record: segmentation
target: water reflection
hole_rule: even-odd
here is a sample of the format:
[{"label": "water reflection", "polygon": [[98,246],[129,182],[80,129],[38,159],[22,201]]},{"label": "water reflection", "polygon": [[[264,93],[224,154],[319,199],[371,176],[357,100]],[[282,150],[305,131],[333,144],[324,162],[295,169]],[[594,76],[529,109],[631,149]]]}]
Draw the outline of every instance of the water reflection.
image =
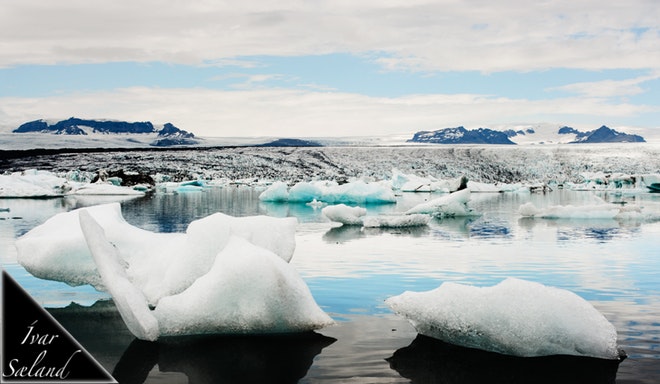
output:
[{"label": "water reflection", "polygon": [[410,345],[399,349],[387,360],[391,368],[414,383],[458,383],[462,384],[477,383],[574,383],[578,384],[593,383],[615,383],[619,361],[570,356],[557,356],[530,358],[524,358],[509,356],[451,345],[419,334]]},{"label": "water reflection", "polygon": [[341,243],[367,237],[368,236],[376,236],[384,234],[400,235],[414,237],[420,237],[427,236],[430,230],[427,226],[423,226],[396,228],[378,228],[374,227],[370,228],[366,228],[361,226],[351,225],[340,225],[342,226],[333,227],[323,234],[322,239],[328,243]]},{"label": "water reflection", "polygon": [[180,372],[186,375],[189,383],[296,383],[306,375],[316,355],[337,340],[314,332],[304,334],[260,336],[216,336],[171,338],[156,342],[148,342],[135,339],[126,350],[113,371],[113,377],[120,383],[143,383],[157,363],[161,372]]}]

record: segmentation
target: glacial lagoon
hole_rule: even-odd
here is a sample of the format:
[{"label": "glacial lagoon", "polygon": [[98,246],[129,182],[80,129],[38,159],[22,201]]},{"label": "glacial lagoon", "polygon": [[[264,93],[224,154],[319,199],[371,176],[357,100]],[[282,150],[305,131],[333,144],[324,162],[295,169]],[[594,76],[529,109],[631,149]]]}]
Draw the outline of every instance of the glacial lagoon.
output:
[{"label": "glacial lagoon", "polygon": [[[658,257],[660,222],[652,220],[522,218],[517,209],[530,201],[538,207],[591,204],[595,195],[613,204],[645,204],[653,209],[660,204],[660,194],[557,190],[547,193],[473,193],[470,207],[480,214],[474,217],[434,219],[425,227],[385,229],[341,226],[326,219],[320,209],[303,204],[264,203],[258,200],[259,188],[243,186],[223,186],[192,193],[156,194],[121,200],[122,214],[130,224],[155,232],[182,232],[191,221],[219,211],[234,216],[266,215],[297,218],[296,249],[291,263],[309,286],[316,301],[338,324],[313,333],[293,336],[184,338],[150,343],[136,340],[126,329],[107,295],[88,287],[70,287],[64,284],[36,279],[16,263],[15,239],[57,213],[118,199],[107,197],[69,197],[43,200],[25,199],[3,199],[0,215],[0,256],[3,266],[42,306],[46,307],[99,362],[121,382],[302,382],[397,383],[420,382],[477,382],[515,377],[520,381],[601,382],[652,383],[660,376],[660,261]],[[589,301],[618,329],[619,345],[629,357],[614,368],[594,359],[550,359],[524,360],[459,348],[419,336],[408,322],[392,313],[383,300],[406,291],[426,291],[448,281],[480,286],[493,286],[509,276],[570,290]],[[397,203],[366,206],[368,215],[399,213],[441,194],[403,193],[397,195]]]}]

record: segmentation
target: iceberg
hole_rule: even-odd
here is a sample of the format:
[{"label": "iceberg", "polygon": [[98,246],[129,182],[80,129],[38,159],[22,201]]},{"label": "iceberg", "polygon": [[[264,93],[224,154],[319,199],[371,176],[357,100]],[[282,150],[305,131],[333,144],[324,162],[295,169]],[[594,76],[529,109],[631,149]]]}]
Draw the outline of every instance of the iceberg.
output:
[{"label": "iceberg", "polygon": [[327,206],[322,209],[322,214],[330,220],[348,226],[363,226],[367,228],[398,228],[423,226],[427,225],[431,218],[429,215],[421,214],[395,214],[371,216],[367,216],[367,209],[360,207],[353,207],[342,204]]},{"label": "iceberg", "polygon": [[509,278],[492,287],[477,287],[445,282],[434,290],[423,292],[407,292],[387,299],[386,304],[396,313],[408,319],[420,334],[438,339],[456,345],[509,355],[524,357],[560,355],[586,356],[614,360],[621,358],[622,353],[617,346],[617,333],[615,327],[588,302],[572,292],[520,279]]},{"label": "iceberg", "polygon": [[289,202],[289,197],[288,186],[285,182],[277,181],[272,184],[264,191],[259,195],[259,200],[267,202]]},{"label": "iceberg", "polygon": [[361,180],[351,182],[340,185],[335,182],[324,181],[310,182],[299,182],[289,189],[285,190],[286,184],[280,182],[274,183],[268,188],[260,194],[259,199],[265,202],[285,202],[306,203],[314,201],[323,202],[330,204],[387,204],[396,202],[396,198],[390,187],[379,183],[367,183]]},{"label": "iceberg", "polygon": [[449,217],[457,217],[472,216],[476,214],[466,205],[470,200],[471,189],[463,189],[458,191],[454,192],[415,206],[410,209],[405,213],[410,214],[429,214],[440,218]]},{"label": "iceberg", "polygon": [[254,334],[307,332],[333,324],[333,320],[318,307],[305,283],[292,266],[276,254],[235,235],[231,235],[225,246],[217,255],[210,270],[179,294],[163,297],[152,311],[144,294],[129,278],[120,250],[107,240],[103,229],[86,210],[81,210],[79,217],[81,227],[99,273],[129,330],[138,338],[152,341],[164,336],[173,336],[207,334]]},{"label": "iceberg", "polygon": [[423,214],[406,214],[404,215],[389,215],[367,216],[363,217],[363,226],[366,228],[405,228],[425,226],[429,223],[431,216]]},{"label": "iceberg", "polygon": [[548,219],[613,219],[619,214],[620,208],[612,204],[607,203],[599,204],[594,204],[582,206],[567,205],[563,206],[559,205],[541,209],[536,207],[533,203],[529,202],[520,206],[519,211],[520,215],[524,217],[532,217]]},{"label": "iceberg", "polygon": [[66,179],[58,177],[51,172],[34,170],[27,170],[22,172],[17,172],[6,175],[0,175],[0,198],[40,198],[59,197],[68,192],[71,188]]},{"label": "iceberg", "polygon": [[64,282],[73,286],[89,284],[100,290],[106,289],[97,269],[79,223],[79,213],[85,209],[104,230],[106,238],[121,251],[122,259],[127,265],[127,276],[143,292],[151,305],[156,305],[161,297],[181,292],[196,280],[210,270],[218,253],[226,246],[231,235],[239,236],[256,245],[271,251],[288,263],[295,249],[295,230],[297,222],[296,218],[277,218],[264,216],[244,217],[239,218],[217,213],[190,223],[185,233],[156,233],[138,228],[126,222],[121,213],[120,204],[114,203],[85,208],[55,215],[16,240],[18,262],[36,277]]},{"label": "iceberg", "polygon": [[405,174],[395,168],[392,171],[392,177],[391,184],[393,189],[403,192],[443,192],[448,193],[456,191],[464,187],[467,180],[464,176],[453,179],[443,180],[439,180],[431,176],[427,177],[423,177],[413,174]]},{"label": "iceberg", "polygon": [[363,218],[367,213],[367,209],[360,207],[353,207],[342,204],[323,207],[322,214],[330,220],[336,222],[342,223],[344,225],[363,225]]}]

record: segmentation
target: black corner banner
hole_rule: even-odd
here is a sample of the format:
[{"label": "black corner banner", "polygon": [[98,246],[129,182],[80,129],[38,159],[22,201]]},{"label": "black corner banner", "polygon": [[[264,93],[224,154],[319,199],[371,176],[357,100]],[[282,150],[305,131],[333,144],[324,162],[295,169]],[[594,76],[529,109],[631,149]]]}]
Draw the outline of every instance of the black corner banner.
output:
[{"label": "black corner banner", "polygon": [[118,383],[42,306],[40,306],[6,271],[2,270],[2,298],[0,320],[2,328],[0,363],[0,383]]}]

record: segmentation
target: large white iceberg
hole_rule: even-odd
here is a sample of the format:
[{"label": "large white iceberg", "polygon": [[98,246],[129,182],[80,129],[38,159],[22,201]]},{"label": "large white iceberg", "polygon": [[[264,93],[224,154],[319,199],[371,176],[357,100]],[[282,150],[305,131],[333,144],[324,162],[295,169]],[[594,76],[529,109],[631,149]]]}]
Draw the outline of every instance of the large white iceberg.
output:
[{"label": "large white iceberg", "polygon": [[385,303],[397,313],[408,319],[420,334],[439,339],[452,344],[522,357],[557,355],[587,356],[606,359],[617,359],[621,356],[617,346],[617,333],[615,327],[587,301],[569,291],[519,279],[510,278],[492,287],[477,287],[448,282],[433,290],[425,292],[407,292],[387,299]]},{"label": "large white iceberg", "polygon": [[131,280],[127,273],[120,250],[107,240],[103,229],[86,210],[79,212],[80,225],[104,284],[112,296],[127,327],[136,337],[146,340],[154,340],[162,336],[205,334],[281,333],[310,331],[332,324],[332,319],[319,308],[305,283],[288,263],[272,252],[235,235],[231,235],[225,247],[217,254],[209,271],[197,279],[181,293],[163,297],[152,311],[144,294]]},{"label": "large white iceberg", "polygon": [[[190,223],[185,233],[156,233],[138,228],[126,222],[121,213],[120,205],[115,203],[84,208],[102,227],[108,240],[121,250],[129,278],[143,291],[150,304],[155,305],[161,297],[181,292],[210,270],[218,253],[225,247],[231,235],[242,237],[260,247],[266,248],[288,262],[295,251],[295,230],[297,222],[296,218],[278,218],[263,216],[245,217],[239,218],[217,213]],[[16,240],[18,262],[34,275],[41,278],[66,282],[71,285],[89,284],[103,290],[104,286],[82,232],[78,217],[81,209],[55,215]]]},{"label": "large white iceberg", "polygon": [[458,217],[471,216],[475,215],[472,209],[468,207],[471,192],[470,189],[464,189],[436,198],[424,203],[421,203],[413,207],[406,212],[408,214],[430,214],[437,217]]},{"label": "large white iceberg", "polygon": [[287,190],[285,184],[281,182],[274,183],[267,189],[260,194],[259,199],[266,202],[286,202],[307,203],[315,200],[321,202],[332,204],[387,204],[396,202],[396,198],[390,187],[380,183],[367,183],[361,180],[357,180],[349,183],[339,185],[338,183],[329,181],[299,182]]}]

